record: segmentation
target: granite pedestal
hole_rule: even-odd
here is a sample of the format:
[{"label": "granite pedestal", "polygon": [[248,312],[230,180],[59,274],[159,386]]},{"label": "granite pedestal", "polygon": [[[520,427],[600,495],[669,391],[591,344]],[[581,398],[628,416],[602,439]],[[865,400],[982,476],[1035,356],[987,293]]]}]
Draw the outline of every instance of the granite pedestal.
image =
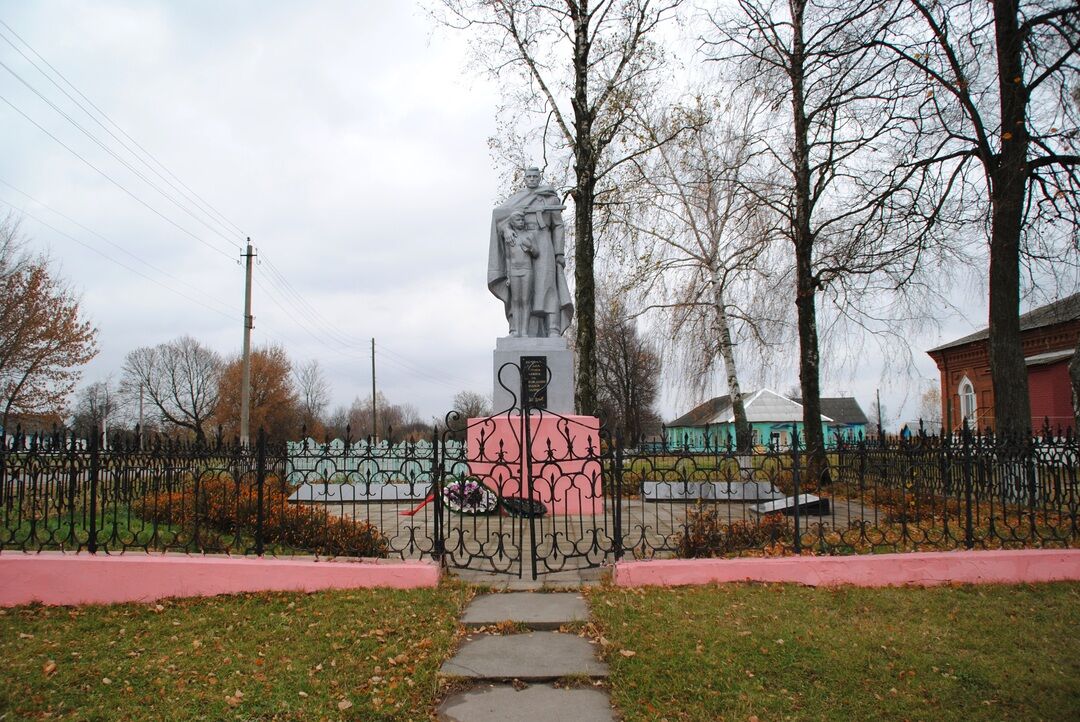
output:
[{"label": "granite pedestal", "polygon": [[546,388],[546,410],[565,415],[574,414],[574,353],[568,347],[566,339],[562,337],[509,337],[497,338],[494,354],[493,383],[493,408],[497,414],[512,408],[519,408],[524,404],[521,395],[521,380],[519,370],[522,366],[522,357],[544,357],[549,375],[549,381]]}]

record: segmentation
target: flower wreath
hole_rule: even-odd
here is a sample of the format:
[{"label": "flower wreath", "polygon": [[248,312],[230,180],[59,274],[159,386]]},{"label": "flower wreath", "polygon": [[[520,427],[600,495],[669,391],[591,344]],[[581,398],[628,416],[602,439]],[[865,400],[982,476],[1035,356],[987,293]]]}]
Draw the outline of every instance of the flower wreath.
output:
[{"label": "flower wreath", "polygon": [[453,478],[444,485],[442,492],[443,500],[447,507],[456,512],[466,514],[486,514],[495,511],[498,505],[498,497],[474,477],[466,477],[464,478]]}]

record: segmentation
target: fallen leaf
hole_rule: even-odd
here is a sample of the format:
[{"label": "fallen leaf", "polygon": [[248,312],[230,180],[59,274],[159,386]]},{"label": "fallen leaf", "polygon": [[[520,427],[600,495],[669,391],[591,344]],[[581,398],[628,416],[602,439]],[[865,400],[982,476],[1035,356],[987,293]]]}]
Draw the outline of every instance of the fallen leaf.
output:
[{"label": "fallen leaf", "polygon": [[303,698],[307,698],[308,696],[308,694],[307,693],[303,691],[299,691],[298,694],[299,696]]},{"label": "fallen leaf", "polygon": [[344,700],[339,701],[337,706],[340,711],[346,710],[352,707],[353,703],[346,699],[342,699]]},{"label": "fallen leaf", "polygon": [[103,685],[111,685],[112,681],[109,677],[105,677],[101,679]]},{"label": "fallen leaf", "polygon": [[619,651],[621,655],[628,658],[636,655],[636,652],[632,650],[624,649]]},{"label": "fallen leaf", "polygon": [[57,672],[57,665],[54,660],[48,660],[43,667],[43,672],[46,677],[50,677]]}]

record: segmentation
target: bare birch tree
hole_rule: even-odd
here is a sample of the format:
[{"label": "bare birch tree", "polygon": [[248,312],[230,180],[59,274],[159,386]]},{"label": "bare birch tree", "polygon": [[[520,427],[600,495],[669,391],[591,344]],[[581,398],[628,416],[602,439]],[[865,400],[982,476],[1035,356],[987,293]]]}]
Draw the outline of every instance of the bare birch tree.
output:
[{"label": "bare birch tree", "polygon": [[765,108],[751,93],[737,93],[727,101],[699,98],[693,107],[673,109],[675,116],[690,114],[692,118],[668,118],[658,123],[642,122],[654,134],[673,124],[690,129],[634,163],[637,176],[630,181],[641,196],[623,219],[637,243],[633,270],[628,284],[642,301],[644,310],[659,310],[666,336],[682,363],[681,383],[699,395],[706,392],[716,366],[722,366],[734,411],[737,447],[744,451],[752,445],[751,428],[746,416],[735,348],[738,341],[762,349],[783,325],[769,304],[779,297],[769,283],[770,272],[764,262],[775,233],[773,213],[744,185],[748,182],[744,169],[754,161],[754,120]]},{"label": "bare birch tree", "polygon": [[469,31],[478,61],[500,84],[504,96],[503,121],[508,128],[525,123],[540,134],[539,141],[547,162],[549,152],[567,159],[573,179],[568,192],[574,207],[573,229],[577,367],[576,382],[577,409],[587,414],[596,407],[595,289],[594,264],[597,242],[594,215],[599,198],[611,188],[607,177],[611,170],[643,150],[626,132],[632,104],[657,92],[662,55],[655,36],[683,0],[558,0],[546,4],[527,0],[439,0],[436,18],[445,25]]},{"label": "bare birch tree", "polygon": [[772,125],[758,138],[758,161],[774,174],[768,183],[757,186],[760,199],[782,218],[781,231],[791,244],[805,441],[816,469],[824,462],[820,399],[821,341],[819,298],[858,326],[860,304],[875,304],[874,283],[895,290],[912,281],[927,239],[905,233],[893,223],[903,204],[896,201],[893,186],[874,186],[871,171],[894,140],[899,123],[894,110],[908,93],[892,79],[895,61],[883,62],[873,43],[886,29],[896,11],[873,2],[838,0],[738,0],[736,13],[711,18],[717,34],[705,42],[706,53],[739,69],[739,79],[756,87],[771,107]]}]

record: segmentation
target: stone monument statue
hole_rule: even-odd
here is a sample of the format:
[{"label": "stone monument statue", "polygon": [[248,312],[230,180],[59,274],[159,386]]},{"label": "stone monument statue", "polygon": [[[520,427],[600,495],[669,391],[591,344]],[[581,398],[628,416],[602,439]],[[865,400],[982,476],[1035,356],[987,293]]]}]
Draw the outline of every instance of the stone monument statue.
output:
[{"label": "stone monument statue", "polygon": [[530,166],[524,173],[525,187],[494,210],[491,227],[487,281],[489,290],[503,302],[512,337],[559,337],[569,327],[573,314],[573,305],[565,277],[563,206],[553,188],[540,185],[540,170]]},{"label": "stone monument statue", "polygon": [[525,187],[493,210],[490,230],[487,283],[490,292],[502,301],[510,335],[497,339],[494,355],[493,401],[496,411],[522,408],[543,409],[563,414],[574,414],[574,355],[562,335],[570,325],[574,310],[565,275],[563,205],[553,188],[541,184],[540,169],[529,167],[524,172]]}]

